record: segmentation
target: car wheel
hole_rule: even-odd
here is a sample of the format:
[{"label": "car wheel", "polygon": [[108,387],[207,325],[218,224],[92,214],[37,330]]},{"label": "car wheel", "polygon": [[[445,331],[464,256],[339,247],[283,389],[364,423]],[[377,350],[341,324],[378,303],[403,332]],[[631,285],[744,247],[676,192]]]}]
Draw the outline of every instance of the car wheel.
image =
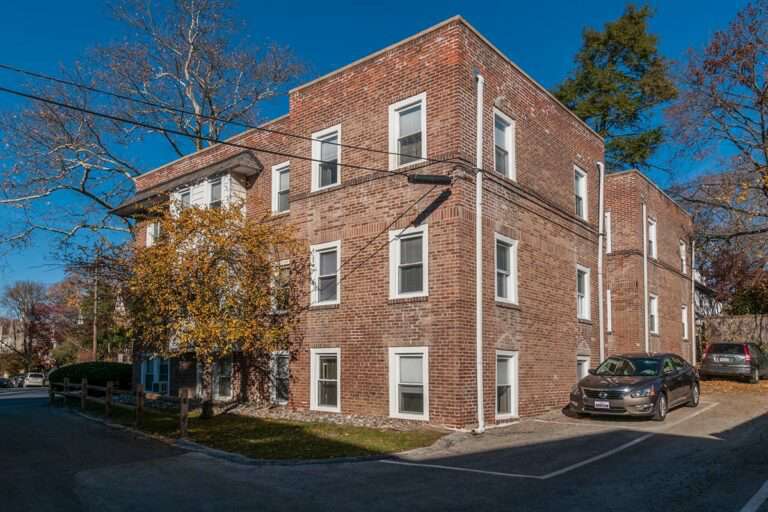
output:
[{"label": "car wheel", "polygon": [[698,406],[700,401],[700,388],[698,383],[695,383],[691,386],[690,397],[687,405],[694,408]]},{"label": "car wheel", "polygon": [[759,383],[760,377],[758,368],[753,368],[750,380],[750,383],[755,384]]},{"label": "car wheel", "polygon": [[653,417],[654,421],[664,421],[666,418],[668,410],[668,403],[666,394],[662,392],[657,400],[656,408]]}]

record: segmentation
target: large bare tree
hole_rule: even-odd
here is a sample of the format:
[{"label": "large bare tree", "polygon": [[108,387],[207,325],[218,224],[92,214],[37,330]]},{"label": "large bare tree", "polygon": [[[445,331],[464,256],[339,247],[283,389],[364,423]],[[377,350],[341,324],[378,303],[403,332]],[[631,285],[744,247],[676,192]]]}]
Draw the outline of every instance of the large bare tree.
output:
[{"label": "large bare tree", "polygon": [[15,353],[22,359],[25,370],[28,371],[39,361],[42,349],[46,348],[50,338],[46,333],[41,333],[39,327],[41,323],[40,318],[47,301],[47,294],[45,286],[37,282],[21,281],[6,287],[0,297],[0,307],[4,308],[14,322],[15,327],[10,337],[0,338],[0,342],[5,350]]},{"label": "large bare tree", "polygon": [[[230,3],[224,0],[176,0],[172,2],[124,0],[113,6],[112,14],[130,30],[124,41],[94,49],[83,63],[68,67],[63,73],[68,80],[142,100],[143,104],[60,83],[32,81],[24,89],[68,104],[159,127],[155,129],[112,121],[59,106],[35,102],[0,117],[4,167],[0,172],[0,208],[10,209],[11,220],[0,229],[0,242],[26,243],[38,232],[49,232],[66,242],[95,235],[130,232],[130,225],[110,213],[133,189],[132,179],[142,172],[139,155],[144,143],[153,144],[158,137],[173,154],[181,156],[209,143],[198,137],[217,139],[226,133],[227,122],[256,122],[259,102],[277,95],[297,76],[301,69],[289,50],[273,44],[262,48],[249,44],[241,24],[235,22]],[[188,136],[169,135],[163,128],[182,132]]]}]

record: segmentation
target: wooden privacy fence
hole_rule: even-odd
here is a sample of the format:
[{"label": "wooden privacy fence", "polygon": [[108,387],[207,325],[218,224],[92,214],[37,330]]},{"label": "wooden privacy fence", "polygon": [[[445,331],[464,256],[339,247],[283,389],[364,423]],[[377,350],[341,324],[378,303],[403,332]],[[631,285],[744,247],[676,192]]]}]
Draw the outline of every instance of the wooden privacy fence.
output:
[{"label": "wooden privacy fence", "polygon": [[[83,378],[80,384],[71,383],[67,377],[61,382],[51,382],[49,386],[49,397],[52,404],[57,396],[62,396],[66,398],[80,398],[80,408],[85,411],[88,401],[103,404],[106,417],[111,418],[114,407],[135,411],[134,425],[138,427],[142,426],[146,412],[145,403],[146,396],[143,384],[137,384],[134,391],[116,388],[113,382],[107,382],[106,386],[89,385],[87,379]],[[184,389],[180,391],[179,406],[179,428],[182,437],[186,437],[188,426],[189,404],[189,390]],[[114,400],[114,394],[134,394],[134,404],[125,404]],[[104,396],[96,396],[89,391],[98,392]]]}]

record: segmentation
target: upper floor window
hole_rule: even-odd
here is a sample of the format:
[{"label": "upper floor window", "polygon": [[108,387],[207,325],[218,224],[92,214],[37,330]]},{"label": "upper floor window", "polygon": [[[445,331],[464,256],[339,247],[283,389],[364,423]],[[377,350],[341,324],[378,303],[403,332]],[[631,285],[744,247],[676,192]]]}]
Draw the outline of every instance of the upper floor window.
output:
[{"label": "upper floor window", "polygon": [[428,228],[426,224],[418,227],[413,227],[403,230],[390,231],[390,298],[424,296],[428,295]]},{"label": "upper floor window", "polygon": [[658,297],[654,295],[649,295],[648,313],[649,317],[649,329],[650,333],[655,334],[659,334],[660,330],[659,327],[658,304]]},{"label": "upper floor window", "polygon": [[613,332],[612,317],[612,293],[611,289],[607,289],[606,292],[606,332],[611,333]]},{"label": "upper floor window", "polygon": [[290,306],[291,296],[291,273],[290,260],[282,260],[275,265],[272,283],[272,295],[273,311],[278,314],[286,312]]},{"label": "upper floor window", "polygon": [[587,220],[588,203],[587,200],[587,173],[578,167],[574,167],[574,182],[575,204],[576,215],[583,220]]},{"label": "upper floor window", "polygon": [[281,213],[289,211],[290,171],[290,165],[289,161],[272,167],[272,209],[273,213]]},{"label": "upper floor window", "polygon": [[393,169],[426,159],[426,94],[422,93],[389,106],[389,137],[390,167]]},{"label": "upper floor window", "polygon": [[612,239],[611,216],[611,211],[606,211],[604,215],[605,243],[605,249],[606,253],[612,253]]},{"label": "upper floor window", "polygon": [[590,270],[581,266],[577,266],[577,318],[584,320],[588,320],[591,318],[590,305],[590,297],[591,293],[590,286]]},{"label": "upper floor window", "polygon": [[158,239],[159,239],[161,230],[159,222],[152,222],[147,226],[146,241],[146,246],[149,247],[154,246]]},{"label": "upper floor window", "polygon": [[656,259],[658,258],[657,249],[657,224],[655,220],[649,217],[647,222],[648,236],[648,253],[649,257]]},{"label": "upper floor window", "polygon": [[312,191],[317,190],[337,185],[340,183],[341,143],[341,125],[337,125],[322,131],[313,133],[312,136]]},{"label": "upper floor window", "polygon": [[208,204],[209,208],[216,209],[221,208],[222,204],[222,182],[221,177],[213,180],[209,181],[209,200]]},{"label": "upper floor window", "polygon": [[515,147],[515,121],[498,111],[494,111],[494,163],[496,172],[511,179],[516,179]]},{"label": "upper floor window", "polygon": [[495,297],[497,301],[505,302],[517,304],[517,241],[508,238],[498,234],[495,234],[495,262],[496,272]]},{"label": "upper floor window", "polygon": [[188,187],[179,193],[179,198],[180,208],[183,209],[187,208],[191,206],[191,191]]},{"label": "upper floor window", "polygon": [[687,274],[687,244],[683,240],[679,240],[680,269],[683,274]]},{"label": "upper floor window", "polygon": [[339,304],[339,280],[340,240],[323,244],[315,245],[311,246],[312,260],[312,288],[311,301],[313,305],[334,304]]}]

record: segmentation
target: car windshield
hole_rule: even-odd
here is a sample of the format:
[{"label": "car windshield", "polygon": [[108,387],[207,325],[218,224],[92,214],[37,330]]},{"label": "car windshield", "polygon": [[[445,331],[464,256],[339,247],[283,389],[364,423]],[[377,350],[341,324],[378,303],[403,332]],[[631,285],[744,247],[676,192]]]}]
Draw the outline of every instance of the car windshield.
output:
[{"label": "car windshield", "polygon": [[43,375],[40,373],[30,373],[28,376],[31,378],[43,378]]},{"label": "car windshield", "polygon": [[602,376],[658,376],[659,372],[659,360],[654,358],[631,358],[611,357],[602,363],[596,370],[596,374]]},{"label": "car windshield", "polygon": [[708,353],[721,354],[744,355],[744,347],[742,344],[724,343],[717,343],[712,345]]}]

